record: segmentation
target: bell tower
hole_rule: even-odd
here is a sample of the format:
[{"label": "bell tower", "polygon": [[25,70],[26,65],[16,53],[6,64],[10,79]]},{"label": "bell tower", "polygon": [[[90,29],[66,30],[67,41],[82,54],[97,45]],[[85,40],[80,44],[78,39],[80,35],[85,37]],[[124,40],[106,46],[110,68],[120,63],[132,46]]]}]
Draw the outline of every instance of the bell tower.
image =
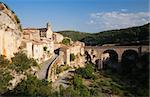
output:
[{"label": "bell tower", "polygon": [[52,31],[51,26],[48,21],[47,26],[46,37],[52,40],[52,36],[53,32]]}]

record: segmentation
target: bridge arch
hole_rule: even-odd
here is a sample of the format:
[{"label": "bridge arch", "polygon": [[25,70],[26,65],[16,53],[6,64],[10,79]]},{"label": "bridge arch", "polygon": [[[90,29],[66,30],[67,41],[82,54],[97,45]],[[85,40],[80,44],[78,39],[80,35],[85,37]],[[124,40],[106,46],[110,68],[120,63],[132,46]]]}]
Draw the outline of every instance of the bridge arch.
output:
[{"label": "bridge arch", "polygon": [[[103,52],[101,55],[101,63],[102,64],[104,69],[110,68],[114,68],[118,67],[116,66],[118,62],[118,54],[115,50],[111,49],[108,49],[104,51]],[[106,57],[104,58],[102,58],[102,57]]]},{"label": "bridge arch", "polygon": [[91,62],[92,60],[90,53],[87,51],[85,51],[85,53],[86,57],[85,57],[87,61],[87,62]]},{"label": "bridge arch", "polygon": [[139,55],[137,51],[130,49],[126,50],[125,50],[122,55],[122,59],[121,57],[122,61],[130,60],[128,61],[137,61],[139,57]]},{"label": "bridge arch", "polygon": [[102,53],[109,53],[109,60],[113,62],[118,62],[118,54],[115,50],[111,49],[107,49],[109,50],[106,50]]},{"label": "bridge arch", "polygon": [[132,71],[133,71],[133,69],[137,67],[136,64],[138,62],[139,56],[138,52],[136,50],[128,49],[129,50],[125,50],[122,55],[121,62],[121,66],[124,72],[128,72],[128,73]]}]

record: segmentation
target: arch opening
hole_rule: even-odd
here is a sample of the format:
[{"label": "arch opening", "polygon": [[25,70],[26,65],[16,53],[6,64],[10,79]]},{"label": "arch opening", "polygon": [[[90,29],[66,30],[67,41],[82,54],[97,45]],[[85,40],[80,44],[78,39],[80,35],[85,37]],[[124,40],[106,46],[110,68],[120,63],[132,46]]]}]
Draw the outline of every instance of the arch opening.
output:
[{"label": "arch opening", "polygon": [[60,54],[60,48],[56,49],[55,48],[54,53],[58,55]]},{"label": "arch opening", "polygon": [[117,68],[118,60],[118,55],[116,51],[114,50],[106,50],[102,53],[101,58],[101,63],[102,61],[101,65],[102,64],[104,69],[109,69],[107,68],[116,69]]},{"label": "arch opening", "polygon": [[129,73],[133,71],[135,69],[136,69],[137,66],[136,65],[139,59],[139,55],[137,51],[129,49],[130,50],[125,50],[122,55],[121,62],[121,66],[124,73]]},{"label": "arch opening", "polygon": [[85,51],[85,54],[86,62],[91,62],[92,60],[91,55],[87,52],[89,51]]}]

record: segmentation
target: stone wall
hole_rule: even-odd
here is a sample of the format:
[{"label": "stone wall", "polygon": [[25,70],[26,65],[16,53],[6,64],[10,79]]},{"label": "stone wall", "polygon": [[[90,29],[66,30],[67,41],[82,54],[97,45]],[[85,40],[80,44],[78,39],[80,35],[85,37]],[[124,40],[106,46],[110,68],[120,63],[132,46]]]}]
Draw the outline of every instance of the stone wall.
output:
[{"label": "stone wall", "polygon": [[63,35],[62,35],[58,33],[53,33],[53,38],[55,43],[61,43],[64,38]]}]

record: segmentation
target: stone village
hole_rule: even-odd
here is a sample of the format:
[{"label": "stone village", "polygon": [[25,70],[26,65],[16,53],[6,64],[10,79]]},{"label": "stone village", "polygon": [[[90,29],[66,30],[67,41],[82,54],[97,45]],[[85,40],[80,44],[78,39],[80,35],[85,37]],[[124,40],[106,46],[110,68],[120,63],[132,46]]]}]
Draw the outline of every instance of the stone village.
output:
[{"label": "stone village", "polygon": [[[15,53],[21,50],[22,51],[24,51],[27,55],[28,57],[33,58],[40,64],[42,64],[49,59],[52,59],[48,61],[55,61],[55,62],[51,64],[59,65],[65,65],[73,67],[83,66],[81,64],[85,65],[84,64],[85,61],[83,56],[84,54],[84,43],[78,41],[74,42],[69,38],[67,37],[65,37],[58,33],[53,33],[51,25],[48,22],[45,28],[29,28],[21,29],[20,21],[19,20],[13,11],[10,10],[5,4],[1,3],[0,6],[0,54],[5,56],[9,59],[11,60]],[[37,73],[37,76],[41,79],[45,78],[45,74],[48,71],[42,72],[47,69],[49,64],[47,62],[47,67],[43,68],[45,70],[43,70],[39,73]],[[63,39],[68,39],[70,42],[69,46],[62,43]],[[74,54],[75,57],[76,55],[76,59],[75,60],[71,62],[70,59],[70,54]],[[58,77],[55,77],[57,76],[49,78],[53,81]],[[56,59],[55,57],[55,60],[52,60],[54,56],[55,56],[58,55]],[[39,70],[37,70],[33,68],[33,70],[37,71]],[[41,73],[41,72],[44,73],[44,75],[42,74]],[[42,65],[41,68],[43,67]]]},{"label": "stone village", "polygon": [[[83,67],[86,61],[85,56],[85,51],[87,51],[91,57],[94,64],[97,61],[99,69],[103,68],[102,64],[103,60],[105,60],[111,56],[107,53],[103,53],[109,49],[112,49],[118,53],[117,60],[119,59],[120,60],[123,53],[127,50],[131,49],[139,53],[144,52],[149,52],[149,46],[145,46],[141,47],[137,46],[131,47],[133,46],[127,47],[129,46],[123,47],[106,46],[96,47],[85,47],[85,43],[77,41],[73,42],[71,39],[60,34],[52,31],[52,27],[49,22],[47,23],[45,28],[26,28],[22,29],[21,26],[20,22],[18,18],[13,11],[10,10],[5,4],[1,3],[0,4],[0,54],[6,56],[10,61],[14,54],[15,53],[21,51],[25,52],[29,58],[34,58],[40,66],[40,69],[32,68],[35,74],[40,79],[47,79],[50,81],[54,82],[58,77],[57,73],[56,75],[57,70],[56,69],[62,65],[65,66],[78,68],[79,67]],[[19,82],[17,81],[23,78],[18,76],[19,77],[15,79],[11,82],[15,84]],[[70,59],[72,53],[75,56],[75,60],[71,61]],[[65,40],[69,41],[69,44],[64,44],[63,41]],[[101,60],[96,60],[99,59]]]}]

